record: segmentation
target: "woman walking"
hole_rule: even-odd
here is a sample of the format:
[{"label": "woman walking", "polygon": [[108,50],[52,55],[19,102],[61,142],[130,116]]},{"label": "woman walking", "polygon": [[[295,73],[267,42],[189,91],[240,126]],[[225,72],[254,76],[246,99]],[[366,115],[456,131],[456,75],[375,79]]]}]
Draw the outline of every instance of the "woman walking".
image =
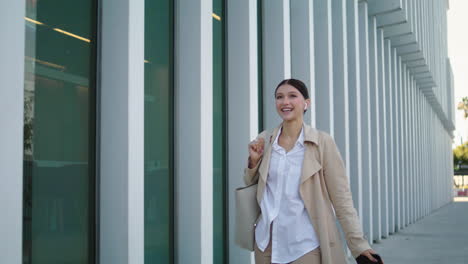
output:
[{"label": "woman walking", "polygon": [[378,261],[371,255],[375,253],[364,238],[356,211],[354,207],[344,166],[334,140],[327,134],[304,124],[303,117],[311,103],[305,83],[295,79],[288,79],[281,82],[275,90],[276,111],[282,119],[282,123],[272,131],[265,131],[249,144],[249,163],[245,171],[244,180],[247,186],[258,181],[257,198],[261,211],[255,230],[255,260],[257,264],[283,263],[304,264],[343,264],[347,263],[335,220],[338,219],[345,234],[347,243],[354,257],[365,256],[374,263]]}]

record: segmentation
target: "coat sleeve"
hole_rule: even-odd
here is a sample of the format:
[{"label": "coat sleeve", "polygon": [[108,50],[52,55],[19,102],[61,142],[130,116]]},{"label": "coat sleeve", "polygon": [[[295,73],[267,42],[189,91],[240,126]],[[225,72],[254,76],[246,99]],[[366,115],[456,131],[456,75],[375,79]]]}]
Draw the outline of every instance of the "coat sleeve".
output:
[{"label": "coat sleeve", "polygon": [[335,210],[335,214],[341,225],[345,235],[348,246],[352,254],[355,258],[366,250],[372,248],[364,237],[358,216],[353,204],[352,196],[350,190],[348,179],[345,168],[337,147],[332,137],[326,134],[322,134],[323,142],[323,160],[322,162],[324,177],[331,202]]},{"label": "coat sleeve", "polygon": [[[258,169],[261,163],[263,158],[261,158],[258,162],[256,166],[253,168],[248,168],[248,159],[244,170],[244,177],[243,177],[245,185],[247,186],[252,184],[258,182],[259,177],[258,173]],[[266,131],[263,131],[263,132],[259,134],[256,138],[256,139],[260,138],[264,138],[266,145]]]}]

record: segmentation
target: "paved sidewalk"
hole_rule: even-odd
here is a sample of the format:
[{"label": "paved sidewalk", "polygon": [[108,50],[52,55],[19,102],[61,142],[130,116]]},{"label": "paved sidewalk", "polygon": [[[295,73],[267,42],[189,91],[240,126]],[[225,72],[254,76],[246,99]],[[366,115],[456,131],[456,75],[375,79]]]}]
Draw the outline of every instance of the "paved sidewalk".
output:
[{"label": "paved sidewalk", "polygon": [[451,203],[437,210],[431,214],[391,236],[372,246],[384,259],[385,264],[468,264],[468,199],[456,199],[459,200],[465,200]]}]

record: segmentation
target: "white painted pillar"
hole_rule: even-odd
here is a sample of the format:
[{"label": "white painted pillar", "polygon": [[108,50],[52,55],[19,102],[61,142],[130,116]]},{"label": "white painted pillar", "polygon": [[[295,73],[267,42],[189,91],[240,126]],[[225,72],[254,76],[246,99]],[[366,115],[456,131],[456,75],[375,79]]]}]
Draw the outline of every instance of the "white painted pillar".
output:
[{"label": "white painted pillar", "polygon": [[4,129],[0,129],[0,209],[2,213],[0,220],[0,254],[2,263],[22,263],[23,241],[22,229],[23,225],[23,145],[24,91],[25,23],[24,19],[25,11],[25,1],[0,1],[0,34],[4,40],[0,42],[0,55],[2,59],[0,66],[0,125]]},{"label": "white painted pillar", "polygon": [[410,155],[410,151],[409,147],[410,143],[409,122],[409,114],[410,109],[409,107],[410,103],[409,98],[409,91],[411,83],[409,71],[405,64],[404,68],[405,82],[403,89],[404,107],[404,129],[403,140],[405,156],[404,163],[404,190],[405,190],[403,199],[404,203],[404,224],[405,228],[409,223],[410,211],[410,179],[411,175],[410,170],[411,170]]},{"label": "white painted pillar", "polygon": [[350,183],[354,204],[361,219],[363,217],[362,184],[362,165],[361,122],[361,100],[360,60],[360,45],[364,44],[359,42],[358,3],[354,0],[350,1],[346,1],[347,19],[348,67],[348,96],[349,118],[349,154],[350,158],[348,166],[350,171]]},{"label": "white painted pillar", "polygon": [[389,53],[390,67],[389,72],[390,76],[386,92],[386,96],[388,108],[389,119],[387,125],[388,126],[389,138],[388,144],[389,148],[388,181],[388,202],[389,206],[388,229],[389,234],[393,234],[395,231],[396,221],[396,193],[397,191],[395,187],[398,172],[396,156],[396,136],[395,132],[396,128],[395,121],[396,118],[395,113],[395,109],[397,106],[395,102],[395,92],[398,84],[397,71],[397,59],[396,50],[391,47],[391,41],[390,44]]},{"label": "white painted pillar", "polygon": [[[143,263],[144,259],[144,115],[144,0],[103,0],[102,5],[101,61],[100,106],[100,201],[100,262],[104,264],[120,264]],[[115,29],[119,24],[119,30]]]},{"label": "white painted pillar", "polygon": [[334,138],[339,149],[342,157],[345,163],[348,177],[349,177],[349,134],[348,87],[348,59],[347,45],[346,12],[346,0],[332,0],[332,46],[333,52],[332,56],[333,60],[332,64],[333,68],[333,114],[332,118],[334,131],[333,132]]},{"label": "white painted pillar", "polygon": [[410,180],[409,189],[410,193],[409,194],[409,206],[410,204],[409,213],[409,222],[410,224],[414,223],[415,196],[415,184],[414,186],[415,178],[415,157],[414,140],[415,142],[414,134],[415,130],[414,117],[414,98],[415,82],[414,78],[410,72],[410,76],[409,97],[409,153],[410,151],[409,158],[409,165],[410,173],[409,182]]},{"label": "white painted pillar", "polygon": [[235,201],[234,190],[239,187],[244,186],[242,176],[248,155],[247,144],[257,136],[258,132],[258,57],[257,50],[258,45],[257,36],[257,1],[227,1],[228,20],[227,25],[229,34],[227,34],[227,54],[228,72],[227,81],[228,103],[228,155],[229,159],[228,170],[229,220],[228,218],[229,236],[229,263],[236,264],[252,263],[253,253],[246,250],[242,249],[235,244],[235,207]]},{"label": "white painted pillar", "polygon": [[380,39],[377,28],[376,19],[375,15],[374,16],[369,17],[369,55],[370,89],[370,109],[371,119],[370,123],[371,129],[370,135],[371,139],[371,144],[372,154],[371,159],[372,170],[371,168],[372,186],[373,212],[372,220],[373,218],[373,235],[372,239],[377,242],[380,241],[381,235],[381,195],[379,191],[381,185],[380,164],[380,159],[381,153],[380,148],[379,121],[379,96],[380,98],[379,90],[380,84],[379,80],[382,76],[379,71],[379,55],[381,51],[379,47]]},{"label": "white painted pillar", "polygon": [[362,211],[363,231],[369,243],[373,244],[373,226],[372,219],[373,215],[372,206],[372,181],[371,172],[372,168],[371,159],[372,153],[370,132],[370,99],[369,52],[369,32],[367,2],[362,1],[358,5],[359,40],[359,49],[360,89],[360,96],[361,100],[359,108],[359,113],[361,116],[361,123],[362,167],[362,198],[363,202]]},{"label": "white painted pillar", "polygon": [[414,82],[413,77],[408,68],[408,77],[409,75],[408,83],[409,81],[407,93],[408,99],[407,97],[408,117],[407,115],[408,121],[408,168],[408,195],[407,199],[408,207],[408,224],[413,224],[413,210],[414,194],[413,190],[414,168],[414,159],[413,144],[414,140],[413,135],[413,122],[412,118],[413,114],[413,106],[412,95],[414,87]]},{"label": "white painted pillar", "polygon": [[389,123],[391,120],[391,107],[389,103],[390,90],[392,89],[391,70],[391,45],[390,40],[383,40],[383,32],[379,31],[382,35],[382,42],[381,44],[383,53],[380,60],[382,65],[383,75],[380,91],[381,95],[379,99],[380,112],[380,129],[381,149],[382,155],[380,156],[381,172],[381,190],[382,230],[382,237],[388,237],[389,233],[389,191],[390,183],[389,179],[392,175],[388,172],[391,165],[391,160],[392,156],[391,153],[390,136],[391,136]]},{"label": "white painted pillar", "polygon": [[212,60],[212,0],[206,0],[194,1],[190,0],[179,0],[176,4],[175,52],[176,56],[175,67],[175,195],[176,259],[176,263],[212,264],[213,260],[213,138],[213,123],[212,106],[213,94],[212,73],[213,69]]},{"label": "white painted pillar", "polygon": [[263,94],[264,125],[265,129],[270,129],[276,127],[281,123],[281,119],[276,112],[274,96],[274,92],[278,84],[284,79],[291,78],[290,28],[290,1],[286,0],[278,0],[276,1],[263,1],[263,16],[264,20],[263,29],[263,77],[264,81]]},{"label": "white painted pillar", "polygon": [[387,196],[386,190],[387,184],[386,180],[387,176],[386,167],[387,154],[386,143],[386,125],[385,127],[386,117],[385,92],[386,87],[385,84],[385,79],[387,78],[385,70],[385,46],[384,37],[382,29],[377,29],[377,41],[378,83],[377,90],[376,107],[378,110],[376,117],[378,121],[377,126],[377,139],[379,151],[378,159],[379,159],[378,168],[378,172],[380,184],[376,187],[379,192],[379,199],[380,221],[379,240],[383,237],[384,231],[384,227],[387,223],[385,218],[387,209],[385,197]]},{"label": "white painted pillar", "polygon": [[401,185],[402,166],[401,163],[402,158],[401,133],[401,98],[402,76],[401,72],[402,70],[402,66],[401,57],[397,56],[396,49],[393,49],[393,54],[396,58],[396,85],[395,85],[392,99],[394,107],[393,132],[394,130],[394,143],[395,149],[394,153],[395,167],[395,180],[394,184],[395,196],[394,200],[395,212],[395,224],[394,233],[401,229],[401,192],[402,194]]},{"label": "white painted pillar", "polygon": [[418,220],[423,217],[423,199],[422,194],[423,196],[425,186],[422,180],[423,172],[424,168],[423,159],[423,146],[427,143],[423,141],[423,121],[422,117],[424,112],[422,106],[423,98],[424,100],[423,96],[418,87],[417,91],[418,97],[417,95],[418,100],[417,107],[417,115],[418,119],[417,123],[417,127],[418,131],[417,134],[418,158],[418,184],[417,182],[418,190]]},{"label": "white painted pillar", "polygon": [[315,94],[316,88],[315,84],[314,45],[313,12],[313,5],[312,1],[304,0],[290,1],[291,18],[290,16],[291,36],[291,75],[292,77],[303,81],[309,89],[309,93],[311,100],[311,105],[306,113],[304,117],[304,121],[311,124],[312,128],[316,126],[316,108],[317,102]]},{"label": "white painted pillar", "polygon": [[321,1],[313,1],[314,5],[314,27],[315,51],[314,56],[316,65],[321,67],[315,67],[315,81],[316,103],[316,125],[318,129],[328,132],[332,136],[334,136],[334,124],[333,120],[334,114],[334,98],[333,89],[334,85],[333,81],[333,53],[332,30],[332,4],[331,0],[325,0]]},{"label": "white painted pillar", "polygon": [[406,161],[407,155],[407,135],[406,131],[407,125],[406,121],[407,107],[406,109],[407,103],[406,104],[407,94],[407,73],[406,66],[407,65],[403,64],[401,70],[402,81],[400,97],[401,106],[400,109],[400,135],[401,143],[400,141],[401,151],[401,158],[400,156],[401,168],[400,184],[401,192],[400,200],[401,210],[401,229],[407,226],[406,218],[407,212],[406,213],[407,205],[406,206],[407,198],[407,159]]}]

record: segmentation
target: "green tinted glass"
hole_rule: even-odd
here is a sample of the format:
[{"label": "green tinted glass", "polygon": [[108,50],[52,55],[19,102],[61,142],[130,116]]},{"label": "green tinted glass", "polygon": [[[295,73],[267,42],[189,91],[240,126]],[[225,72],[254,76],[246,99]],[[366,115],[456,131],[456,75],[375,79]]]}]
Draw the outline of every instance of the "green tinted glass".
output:
[{"label": "green tinted glass", "polygon": [[145,127],[145,205],[145,264],[159,263],[164,264],[173,262],[173,171],[173,48],[173,0],[152,1],[148,0],[145,4]]},{"label": "green tinted glass", "polygon": [[263,43],[263,37],[262,33],[263,29],[262,4],[262,0],[257,0],[257,47],[258,69],[257,67],[258,75],[258,129],[259,133],[264,130],[263,123],[263,47],[262,49]]},{"label": "green tinted glass", "polygon": [[225,33],[225,5],[224,0],[213,0],[213,94],[213,211],[213,234],[214,238],[213,242],[214,258],[213,263],[226,263],[227,254],[226,249],[227,242],[225,233],[226,227],[226,202],[225,197],[226,191],[226,178],[225,180],[226,170],[225,162],[226,154],[226,142],[225,138],[226,130],[225,113],[226,115],[225,92],[225,59],[224,55]]},{"label": "green tinted glass", "polygon": [[96,9],[95,2],[90,0],[76,1],[60,1],[56,0],[42,1],[27,0],[25,21],[26,27],[24,114],[24,180],[23,263],[45,264],[64,263],[94,263],[95,234],[94,229],[94,212],[95,194],[94,190],[95,170],[95,87],[96,58],[95,53]]}]

